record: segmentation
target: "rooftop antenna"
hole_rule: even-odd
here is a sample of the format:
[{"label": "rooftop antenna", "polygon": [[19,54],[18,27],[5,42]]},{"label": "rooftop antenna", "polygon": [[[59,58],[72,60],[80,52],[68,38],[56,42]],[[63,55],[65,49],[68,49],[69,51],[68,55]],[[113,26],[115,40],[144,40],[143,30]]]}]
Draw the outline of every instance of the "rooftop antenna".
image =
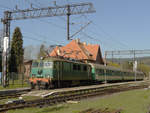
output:
[{"label": "rooftop antenna", "polygon": [[31,8],[33,8],[32,2],[30,5]]},{"label": "rooftop antenna", "polygon": [[54,1],[54,6],[57,6],[56,1]]},{"label": "rooftop antenna", "polygon": [[16,4],[15,9],[18,10],[18,6]]}]

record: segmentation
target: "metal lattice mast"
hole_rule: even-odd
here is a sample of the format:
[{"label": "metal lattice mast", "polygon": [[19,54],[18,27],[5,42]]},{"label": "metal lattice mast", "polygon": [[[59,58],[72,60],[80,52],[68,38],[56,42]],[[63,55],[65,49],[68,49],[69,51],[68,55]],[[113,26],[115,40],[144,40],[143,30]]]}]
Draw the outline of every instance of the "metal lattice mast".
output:
[{"label": "metal lattice mast", "polygon": [[6,50],[5,52],[3,48],[3,57],[2,56],[3,64],[3,70],[2,68],[3,73],[2,78],[3,86],[5,87],[7,86],[9,82],[8,81],[8,59],[10,47],[10,24],[11,20],[18,20],[31,19],[35,19],[45,17],[62,16],[67,16],[67,37],[68,41],[70,39],[69,32],[69,19],[70,15],[75,15],[89,13],[94,13],[95,11],[92,3],[81,3],[77,4],[73,4],[60,6],[53,7],[39,8],[35,8],[20,10],[5,11],[4,14],[4,18],[2,20],[4,27],[4,37],[8,37],[8,45],[7,52]]},{"label": "metal lattice mast", "polygon": [[8,11],[6,12],[11,13],[11,17],[9,18],[4,18],[4,20],[6,19],[11,20],[15,20],[30,19],[37,18],[46,17],[61,16],[65,16],[69,14],[70,15],[75,15],[79,14],[92,13],[96,11],[94,9],[92,3],[81,3],[79,4],[75,4],[60,6],[53,7],[39,8],[34,8],[30,9],[18,10]]},{"label": "metal lattice mast", "polygon": [[[9,78],[8,75],[9,77],[8,72],[9,67],[8,62],[9,58],[9,54],[10,48],[9,50],[10,46],[10,20],[7,19],[11,17],[11,13],[10,13],[7,11],[4,12],[4,17],[5,19],[3,21],[3,36],[4,36],[3,40],[4,43],[3,42],[3,47],[2,58],[2,73],[3,71],[2,76],[2,83],[4,87],[5,87],[9,85]],[[5,41],[5,37],[8,37],[8,41],[8,46],[7,50],[5,49],[4,48],[5,45],[7,45],[7,44],[4,44],[5,43],[7,42],[4,42]]]}]

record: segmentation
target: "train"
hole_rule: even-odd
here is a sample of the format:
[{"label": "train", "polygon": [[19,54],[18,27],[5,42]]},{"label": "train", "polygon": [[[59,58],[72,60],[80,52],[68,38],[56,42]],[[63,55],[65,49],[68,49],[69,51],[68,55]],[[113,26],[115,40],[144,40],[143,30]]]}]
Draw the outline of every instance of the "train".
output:
[{"label": "train", "polygon": [[109,82],[128,81],[139,80],[143,80],[144,78],[144,73],[142,72],[137,71],[136,73],[136,77],[134,72],[130,70],[125,70],[109,66],[105,66],[100,64],[90,63],[86,63],[78,61],[72,60],[63,59],[55,58],[46,58],[44,59],[34,60],[32,63],[31,73],[29,79],[30,84],[32,89],[36,88],[38,89],[42,88],[46,89],[64,87],[68,87],[80,85],[84,85],[95,84],[105,82]]}]

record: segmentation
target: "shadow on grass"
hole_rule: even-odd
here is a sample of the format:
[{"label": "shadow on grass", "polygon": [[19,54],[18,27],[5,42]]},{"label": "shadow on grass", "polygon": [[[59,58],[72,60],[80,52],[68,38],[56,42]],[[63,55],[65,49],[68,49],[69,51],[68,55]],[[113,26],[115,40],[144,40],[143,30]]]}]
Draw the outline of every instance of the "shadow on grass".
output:
[{"label": "shadow on grass", "polygon": [[64,105],[57,105],[57,106],[46,108],[43,109],[35,113],[46,113],[62,110],[60,109],[68,108],[68,106]]}]

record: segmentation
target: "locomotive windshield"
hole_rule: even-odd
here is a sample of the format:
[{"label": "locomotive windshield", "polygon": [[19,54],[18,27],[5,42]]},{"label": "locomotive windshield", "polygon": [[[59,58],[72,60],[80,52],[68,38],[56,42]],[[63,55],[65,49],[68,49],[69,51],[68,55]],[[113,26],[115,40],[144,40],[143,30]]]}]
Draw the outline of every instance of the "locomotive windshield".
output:
[{"label": "locomotive windshield", "polygon": [[43,62],[41,60],[40,65],[40,67],[43,67]]},{"label": "locomotive windshield", "polygon": [[44,62],[44,68],[52,68],[53,66],[53,62],[51,62],[47,61],[49,62]]},{"label": "locomotive windshield", "polygon": [[39,62],[38,64],[38,62],[33,62],[32,65],[32,67],[38,67]]}]

